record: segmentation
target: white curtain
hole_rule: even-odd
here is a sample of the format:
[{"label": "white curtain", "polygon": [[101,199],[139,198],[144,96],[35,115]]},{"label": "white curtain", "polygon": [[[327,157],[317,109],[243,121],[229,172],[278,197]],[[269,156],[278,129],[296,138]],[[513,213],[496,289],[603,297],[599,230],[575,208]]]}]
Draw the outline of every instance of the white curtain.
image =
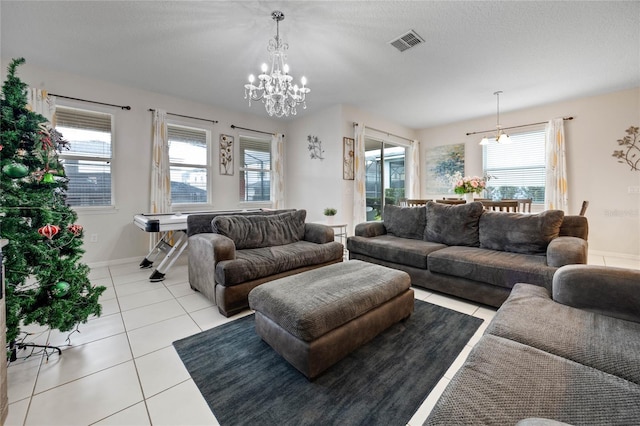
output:
[{"label": "white curtain", "polygon": [[272,134],[271,147],[273,162],[273,167],[271,181],[271,193],[272,207],[275,209],[280,209],[284,207],[284,175],[283,171],[284,157],[284,135],[280,134]]},{"label": "white curtain", "polygon": [[49,96],[47,92],[44,90],[33,88],[29,88],[26,93],[27,97],[27,108],[43,116],[48,120],[52,127],[55,127],[56,123],[55,114],[56,104],[54,96]]},{"label": "white curtain", "polygon": [[415,199],[419,199],[421,196],[421,187],[420,164],[420,143],[416,140],[411,141],[409,164],[409,174],[410,186],[407,198]]},{"label": "white curtain", "polygon": [[563,118],[556,118],[549,121],[545,128],[546,168],[545,203],[545,210],[551,209],[562,210],[568,213],[567,173],[565,149],[564,122]]},{"label": "white curtain", "polygon": [[[151,186],[149,213],[169,213],[171,204],[171,192],[170,175],[168,134],[166,118],[166,111],[157,109],[153,111],[152,142]],[[152,248],[158,241],[159,235],[155,233],[150,236],[150,247]]]},{"label": "white curtain", "polygon": [[365,126],[362,124],[356,124],[354,127],[354,187],[353,214],[353,226],[366,221],[366,206],[365,165],[365,134],[364,136]]}]

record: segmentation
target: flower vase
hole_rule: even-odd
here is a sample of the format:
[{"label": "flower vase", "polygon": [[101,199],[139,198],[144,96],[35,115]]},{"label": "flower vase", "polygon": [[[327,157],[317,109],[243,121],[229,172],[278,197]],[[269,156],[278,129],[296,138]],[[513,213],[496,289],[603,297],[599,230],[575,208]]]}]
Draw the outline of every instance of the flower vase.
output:
[{"label": "flower vase", "polygon": [[466,202],[466,203],[470,203],[474,201],[474,193],[466,193],[464,194],[464,198]]}]

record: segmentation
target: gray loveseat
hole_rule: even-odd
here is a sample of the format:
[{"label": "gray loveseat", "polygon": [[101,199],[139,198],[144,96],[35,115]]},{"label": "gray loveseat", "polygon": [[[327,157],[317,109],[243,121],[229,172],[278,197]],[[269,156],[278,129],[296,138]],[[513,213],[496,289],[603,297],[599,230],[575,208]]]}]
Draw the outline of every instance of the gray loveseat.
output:
[{"label": "gray loveseat", "polygon": [[306,210],[282,211],[224,215],[190,215],[187,220],[188,248],[188,273],[190,286],[200,292],[217,305],[220,312],[228,317],[248,308],[248,293],[260,284],[290,275],[338,262],[343,261],[343,244],[334,241],[333,228],[321,224],[305,223]]},{"label": "gray loveseat", "polygon": [[554,277],[551,293],[541,287],[517,283],[508,299],[499,310],[461,368],[452,379],[426,421],[424,425],[514,425],[526,419],[534,418],[547,420],[526,420],[533,425],[554,425],[558,422],[579,425],[640,425],[640,271],[596,266],[572,265],[559,268]]},{"label": "gray loveseat", "polygon": [[515,283],[526,282],[550,289],[554,273],[559,267],[570,264],[585,264],[587,260],[587,246],[588,224],[584,216],[565,216],[562,211],[552,210],[533,215],[527,214],[486,211],[480,202],[458,205],[450,205],[428,202],[426,206],[412,207],[384,206],[384,221],[360,223],[356,227],[354,236],[348,238],[349,258],[371,262],[405,271],[410,275],[414,286],[441,292],[499,308],[506,299]]}]

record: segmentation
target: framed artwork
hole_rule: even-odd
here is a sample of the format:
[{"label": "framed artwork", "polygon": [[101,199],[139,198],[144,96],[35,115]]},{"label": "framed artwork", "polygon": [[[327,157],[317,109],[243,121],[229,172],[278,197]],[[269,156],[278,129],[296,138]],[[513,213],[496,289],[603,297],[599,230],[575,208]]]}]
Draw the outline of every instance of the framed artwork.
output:
[{"label": "framed artwork", "polygon": [[233,158],[234,150],[233,152],[234,146],[233,148],[234,137],[230,135],[220,134],[219,141],[220,163],[220,175],[233,175],[234,171]]},{"label": "framed artwork", "polygon": [[345,137],[343,139],[343,180],[354,180],[354,139]]},{"label": "framed artwork", "polygon": [[425,169],[426,187],[423,192],[430,195],[451,193],[453,189],[452,178],[457,173],[464,176],[465,144],[455,144],[453,145],[447,145],[437,146],[426,150],[426,165]]}]

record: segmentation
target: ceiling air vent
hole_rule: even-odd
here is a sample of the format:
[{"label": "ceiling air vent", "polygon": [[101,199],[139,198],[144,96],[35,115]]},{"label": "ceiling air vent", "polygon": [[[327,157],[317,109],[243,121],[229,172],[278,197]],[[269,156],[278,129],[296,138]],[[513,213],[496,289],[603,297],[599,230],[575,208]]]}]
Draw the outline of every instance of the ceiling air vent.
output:
[{"label": "ceiling air vent", "polygon": [[424,42],[424,39],[418,35],[415,31],[411,30],[396,39],[389,42],[389,43],[401,52],[403,52],[415,46]]}]

